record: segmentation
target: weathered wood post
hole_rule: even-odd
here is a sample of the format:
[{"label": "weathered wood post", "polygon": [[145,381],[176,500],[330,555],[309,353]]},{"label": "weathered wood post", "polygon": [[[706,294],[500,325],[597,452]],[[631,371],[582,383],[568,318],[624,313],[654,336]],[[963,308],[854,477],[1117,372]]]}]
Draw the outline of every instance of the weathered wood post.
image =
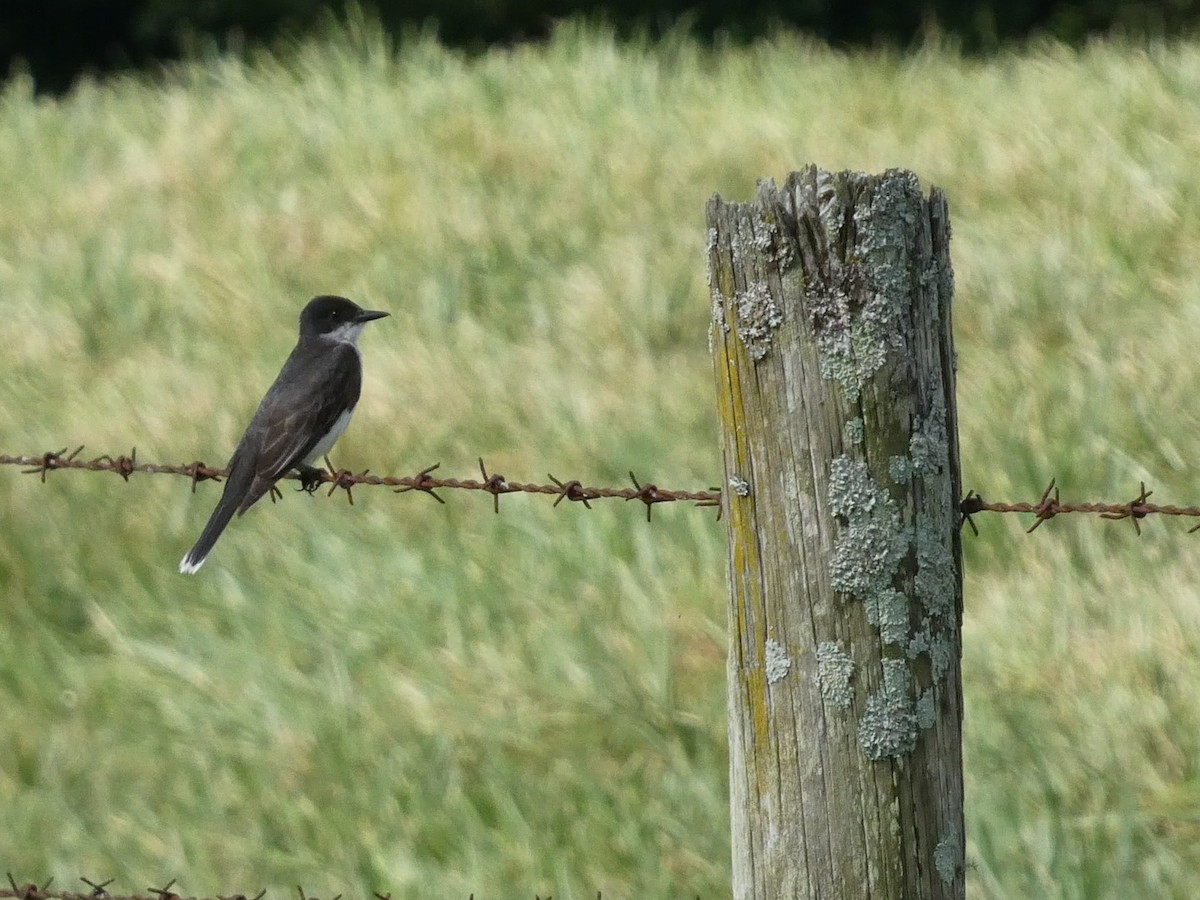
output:
[{"label": "weathered wood post", "polygon": [[961,736],[961,562],[956,505],[960,495],[951,317],[953,278],[948,249],[950,228],[945,197],[937,188],[925,199],[912,172],[830,174],[811,167],[790,176],[782,188],[764,181],[752,203],[728,203],[715,196],[708,206],[713,355],[723,436],[730,585],[728,687],[729,691],[734,898],[739,900],[957,898],[965,896]]}]

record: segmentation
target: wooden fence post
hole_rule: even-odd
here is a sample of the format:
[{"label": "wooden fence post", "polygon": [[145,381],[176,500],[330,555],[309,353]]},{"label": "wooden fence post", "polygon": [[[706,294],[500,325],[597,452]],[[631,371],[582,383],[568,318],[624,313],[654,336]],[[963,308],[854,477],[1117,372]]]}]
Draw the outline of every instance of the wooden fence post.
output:
[{"label": "wooden fence post", "polygon": [[782,188],[766,180],[752,203],[728,203],[715,196],[707,206],[713,315],[711,338],[723,436],[730,585],[728,676],[734,897],[738,900],[960,898],[965,894],[961,734],[961,555],[957,506],[960,490],[951,316],[952,283],[947,202],[936,187],[926,199],[912,172],[830,173],[810,167],[789,177]]}]

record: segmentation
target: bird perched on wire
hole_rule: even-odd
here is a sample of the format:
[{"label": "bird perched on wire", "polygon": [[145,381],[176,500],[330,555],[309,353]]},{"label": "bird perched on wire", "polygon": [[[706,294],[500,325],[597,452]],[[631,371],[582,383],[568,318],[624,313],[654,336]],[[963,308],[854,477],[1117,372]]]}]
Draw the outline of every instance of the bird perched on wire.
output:
[{"label": "bird perched on wire", "polygon": [[357,342],[366,323],[387,316],[387,312],[364,309],[344,297],[324,295],[313,298],[300,313],[298,342],[260,404],[231,458],[222,496],[197,541],[179,563],[180,573],[197,573],[235,513],[241,516],[291,470],[296,470],[309,490],[319,481],[321,470],[311,464],[328,453],[348,424],[361,393],[362,361]]}]

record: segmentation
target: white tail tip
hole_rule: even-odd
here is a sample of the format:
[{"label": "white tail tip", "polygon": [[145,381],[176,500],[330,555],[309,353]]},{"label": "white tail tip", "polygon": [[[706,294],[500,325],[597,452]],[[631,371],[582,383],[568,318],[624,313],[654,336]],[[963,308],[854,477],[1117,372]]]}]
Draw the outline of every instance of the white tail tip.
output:
[{"label": "white tail tip", "polygon": [[193,559],[190,553],[183,557],[179,565],[178,571],[182,574],[194,574],[199,571],[204,562],[207,557],[202,557],[198,559]]}]

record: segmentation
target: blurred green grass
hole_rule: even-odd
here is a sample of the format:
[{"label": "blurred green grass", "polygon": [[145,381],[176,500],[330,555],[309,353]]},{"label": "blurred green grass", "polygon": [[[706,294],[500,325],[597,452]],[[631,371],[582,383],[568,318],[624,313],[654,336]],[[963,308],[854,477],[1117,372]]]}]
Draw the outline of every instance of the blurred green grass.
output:
[{"label": "blurred green grass", "polygon": [[[337,291],[394,314],[364,336],[365,394],[335,462],[400,475],[440,460],[447,475],[471,476],[477,455],[511,478],[620,482],[628,469],[667,487],[704,488],[720,479],[706,332],[703,207],[710,193],[748,199],[755,181],[814,161],[825,168],[910,168],[951,198],[964,481],[993,499],[1034,499],[1052,474],[1071,498],[1130,498],[1143,477],[1163,502],[1194,503],[1200,224],[1200,47],[1098,43],[1078,53],[1047,44],[978,62],[936,46],[915,54],[839,53],[789,35],[743,49],[619,42],[597,27],[565,26],[551,43],[464,57],[417,36],[395,47],[365,22],[273,56],[202,57],[161,77],[86,84],[61,100],[37,99],[19,78],[0,94],[0,451],[33,452],[75,444],[157,460],[223,462],[294,339],[295,315],[310,294]],[[717,897],[728,892],[722,529],[708,512],[662,507],[648,526],[635,505],[552,509],[537,498],[508,498],[498,518],[482,497],[450,495],[448,504],[364,489],[354,505],[289,496],[236,522],[197,579],[174,571],[218,496],[212,484],[190,495],[184,480],[61,473],[46,483],[1,472],[0,860],[19,877],[114,877],[125,890],[177,876],[188,893],[392,891],[394,896]],[[964,662],[971,892],[984,897],[1189,897],[1200,862],[1200,648],[1194,543],[1176,523],[1149,522],[1141,539],[1122,525],[1061,518],[1025,538],[1016,519],[986,518],[968,545]]]}]

